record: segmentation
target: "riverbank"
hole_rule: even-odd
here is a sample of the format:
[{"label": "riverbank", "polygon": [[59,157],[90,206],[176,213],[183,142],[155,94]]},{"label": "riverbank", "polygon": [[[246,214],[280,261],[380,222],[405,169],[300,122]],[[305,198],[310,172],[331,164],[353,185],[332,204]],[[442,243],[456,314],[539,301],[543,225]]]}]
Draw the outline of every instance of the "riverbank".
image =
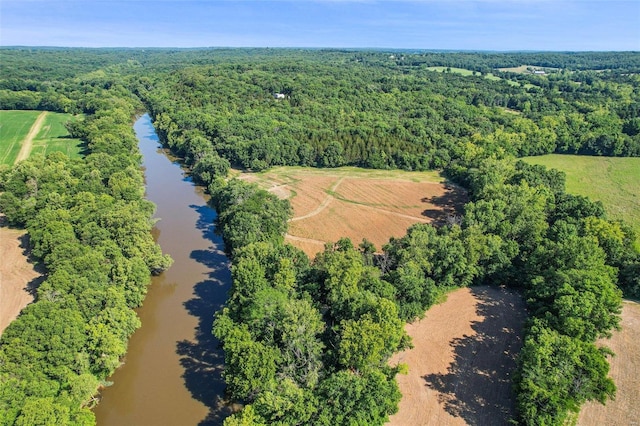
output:
[{"label": "riverbank", "polygon": [[147,199],[156,205],[154,236],[162,251],[172,257],[174,262],[168,270],[153,278],[143,305],[137,312],[142,324],[130,339],[125,363],[108,380],[114,384],[102,391],[100,404],[94,409],[98,423],[102,426],[130,424],[143,425],[161,424],[169,426],[221,424],[228,412],[223,400],[225,385],[221,375],[224,358],[217,341],[211,334],[213,315],[225,302],[231,281],[228,262],[224,255],[221,239],[214,234],[215,211],[207,205],[208,198],[201,188],[194,185],[187,173],[161,146],[148,115],[142,115],[134,126],[143,160]]}]

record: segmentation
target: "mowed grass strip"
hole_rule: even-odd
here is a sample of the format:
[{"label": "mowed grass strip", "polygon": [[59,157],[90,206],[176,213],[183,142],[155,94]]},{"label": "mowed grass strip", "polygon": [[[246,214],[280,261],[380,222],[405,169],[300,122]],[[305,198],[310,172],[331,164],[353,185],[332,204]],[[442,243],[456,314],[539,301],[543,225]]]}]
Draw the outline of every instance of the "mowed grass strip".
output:
[{"label": "mowed grass strip", "polygon": [[33,142],[32,154],[41,154],[46,155],[50,153],[58,151],[63,153],[72,158],[76,158],[80,157],[84,147],[83,143],[78,139],[71,138],[64,124],[70,120],[74,119],[73,115],[68,114],[48,112],[42,127],[40,131],[35,138]]},{"label": "mowed grass strip", "polygon": [[27,135],[36,118],[40,115],[41,111],[24,111],[2,110],[0,113],[0,164],[13,165],[17,157],[21,147],[21,143]]},{"label": "mowed grass strip", "polygon": [[552,154],[543,156],[523,158],[523,160],[531,164],[539,164],[566,172],[566,189],[569,193],[586,196],[593,200],[599,200],[605,205],[609,219],[623,220],[633,227],[637,234],[636,245],[640,246],[640,158],[619,158]]}]

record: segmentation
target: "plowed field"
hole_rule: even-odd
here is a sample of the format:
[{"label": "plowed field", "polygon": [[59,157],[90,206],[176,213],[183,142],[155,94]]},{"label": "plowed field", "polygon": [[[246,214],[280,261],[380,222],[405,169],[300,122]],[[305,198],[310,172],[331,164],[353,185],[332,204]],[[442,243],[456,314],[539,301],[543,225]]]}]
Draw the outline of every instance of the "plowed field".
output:
[{"label": "plowed field", "polygon": [[323,248],[324,242],[334,242],[343,237],[349,237],[356,245],[365,238],[374,243],[379,250],[392,237],[402,237],[408,227],[416,223],[426,223],[443,221],[462,207],[466,199],[466,193],[458,187],[445,183],[441,176],[433,172],[412,172],[369,170],[353,168],[323,169],[314,169],[295,167],[280,167],[259,174],[247,173],[240,174],[241,179],[259,183],[262,187],[291,202],[294,212],[289,227],[288,241],[300,248],[312,257]]}]

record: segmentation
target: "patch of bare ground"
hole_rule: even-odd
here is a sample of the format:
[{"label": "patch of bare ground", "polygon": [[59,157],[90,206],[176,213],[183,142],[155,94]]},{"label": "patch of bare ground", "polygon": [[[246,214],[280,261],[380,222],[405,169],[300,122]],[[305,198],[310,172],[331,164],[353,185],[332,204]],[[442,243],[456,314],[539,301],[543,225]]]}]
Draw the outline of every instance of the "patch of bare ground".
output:
[{"label": "patch of bare ground", "polygon": [[323,169],[288,168],[283,167],[260,173],[237,173],[240,179],[256,183],[280,197],[289,199],[293,209],[293,217],[290,222],[287,240],[313,257],[322,250],[325,242],[334,242],[343,237],[348,237],[357,245],[365,238],[375,244],[379,250],[392,237],[401,237],[411,225],[418,223],[440,223],[461,209],[466,199],[465,191],[453,185],[443,183],[436,173],[368,170],[355,168]]},{"label": "patch of bare ground", "polygon": [[29,131],[29,132],[21,144],[22,144],[21,148],[16,158],[15,163],[17,163],[26,159],[27,159],[31,151],[33,144],[33,140],[39,132],[41,128],[47,113],[48,112],[44,111],[39,114]]},{"label": "patch of bare ground", "polygon": [[603,425],[620,426],[640,426],[640,378],[638,374],[640,370],[640,304],[632,301],[624,301],[621,318],[622,331],[613,333],[612,339],[604,339],[599,342],[613,350],[615,356],[609,359],[611,367],[610,374],[618,388],[615,400],[609,401],[604,406],[596,402],[590,402],[584,405],[578,417],[578,426],[599,426]]},{"label": "patch of bare ground", "polygon": [[449,294],[446,301],[431,308],[424,319],[407,325],[406,330],[413,340],[414,348],[397,354],[390,360],[390,364],[404,363],[409,366],[408,375],[398,375],[397,379],[402,395],[398,413],[390,417],[389,425],[506,425],[513,416],[514,396],[512,390],[511,377],[516,366],[515,358],[522,345],[522,329],[525,319],[525,303],[517,292],[503,288],[485,286],[459,289]]},{"label": "patch of bare ground", "polygon": [[28,240],[27,234],[23,231],[0,226],[0,271],[0,336],[4,330],[19,314],[22,309],[33,301],[35,289],[41,280],[41,274],[34,269],[34,265],[29,263],[27,254]]}]

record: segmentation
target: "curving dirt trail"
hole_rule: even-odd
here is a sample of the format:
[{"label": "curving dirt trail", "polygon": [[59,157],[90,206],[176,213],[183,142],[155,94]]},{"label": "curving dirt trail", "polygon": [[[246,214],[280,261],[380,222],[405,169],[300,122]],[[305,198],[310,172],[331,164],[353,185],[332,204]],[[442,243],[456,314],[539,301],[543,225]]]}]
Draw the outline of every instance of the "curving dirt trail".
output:
[{"label": "curving dirt trail", "polygon": [[[292,222],[306,219],[317,215],[323,211],[335,198],[335,197],[331,195],[327,195],[327,196],[318,207],[306,215],[295,217],[289,220],[289,222]],[[339,178],[335,184],[328,190],[331,192],[335,192],[338,187],[344,179],[344,177]]]},{"label": "curving dirt trail", "polygon": [[36,119],[29,131],[29,132],[21,144],[21,148],[18,154],[14,164],[27,159],[31,151],[33,143],[33,140],[40,130],[47,114],[44,110]]}]

